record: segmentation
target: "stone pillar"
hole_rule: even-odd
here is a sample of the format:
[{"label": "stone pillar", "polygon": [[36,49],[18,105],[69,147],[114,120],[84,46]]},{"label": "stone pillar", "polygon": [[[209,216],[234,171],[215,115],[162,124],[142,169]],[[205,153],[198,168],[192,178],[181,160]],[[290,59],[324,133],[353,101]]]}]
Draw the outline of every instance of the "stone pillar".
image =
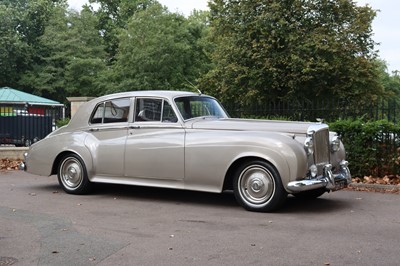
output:
[{"label": "stone pillar", "polygon": [[67,97],[67,99],[71,104],[71,118],[72,118],[81,105],[95,98],[93,97]]}]

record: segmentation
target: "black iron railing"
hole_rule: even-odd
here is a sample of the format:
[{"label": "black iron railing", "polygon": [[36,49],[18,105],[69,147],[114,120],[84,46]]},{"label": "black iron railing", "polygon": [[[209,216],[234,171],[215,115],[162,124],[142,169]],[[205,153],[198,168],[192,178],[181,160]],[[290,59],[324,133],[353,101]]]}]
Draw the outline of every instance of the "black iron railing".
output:
[{"label": "black iron railing", "polygon": [[31,105],[27,104],[6,104],[0,104],[0,145],[30,146],[33,143],[45,137],[54,130],[56,129],[56,121],[65,118],[65,110],[64,106]]},{"label": "black iron railing", "polygon": [[323,100],[321,101],[273,101],[260,104],[256,104],[249,106],[245,106],[234,104],[224,103],[225,108],[232,117],[244,118],[248,117],[253,118],[267,118],[272,119],[281,118],[286,120],[299,121],[317,121],[318,119],[322,119],[326,121],[335,121],[339,119],[355,119],[362,118],[366,120],[382,120],[384,119],[395,123],[399,122],[400,114],[400,104],[395,100],[382,101],[377,103],[360,106],[355,106],[344,101]]}]

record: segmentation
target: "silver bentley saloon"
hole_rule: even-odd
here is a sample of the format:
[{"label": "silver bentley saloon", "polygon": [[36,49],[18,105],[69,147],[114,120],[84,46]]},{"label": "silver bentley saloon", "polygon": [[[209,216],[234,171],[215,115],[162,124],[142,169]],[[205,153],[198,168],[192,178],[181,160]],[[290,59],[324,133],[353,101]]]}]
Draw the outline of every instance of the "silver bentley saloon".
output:
[{"label": "silver bentley saloon", "polygon": [[59,183],[67,194],[82,194],[90,192],[94,183],[110,183],[179,189],[219,193],[232,190],[238,203],[246,209],[252,211],[272,211],[281,207],[289,194],[299,197],[316,198],[326,192],[334,191],[345,187],[352,181],[343,145],[338,135],[330,131],[326,124],[318,123],[239,119],[230,118],[224,109],[215,98],[199,93],[175,91],[137,91],[109,95],[97,98],[82,105],[67,125],[51,133],[44,139],[32,145],[26,154],[23,168],[28,172],[39,175],[57,175]]}]

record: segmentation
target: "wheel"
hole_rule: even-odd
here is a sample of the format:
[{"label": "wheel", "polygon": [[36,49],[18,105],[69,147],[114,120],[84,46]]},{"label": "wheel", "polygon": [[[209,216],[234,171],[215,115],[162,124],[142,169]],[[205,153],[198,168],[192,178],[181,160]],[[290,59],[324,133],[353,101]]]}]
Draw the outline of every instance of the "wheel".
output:
[{"label": "wheel", "polygon": [[268,163],[259,160],[255,161],[247,162],[237,169],[234,179],[233,188],[235,197],[239,204],[249,211],[261,211],[266,212],[275,210],[282,206],[287,198],[287,194],[283,187],[280,176],[274,167]]},{"label": "wheel", "polygon": [[89,192],[92,186],[92,185],[88,179],[86,168],[81,158],[74,154],[68,154],[62,158],[59,164],[58,171],[58,180],[64,191],[70,194],[85,194]]},{"label": "wheel", "polygon": [[323,188],[319,188],[321,189],[309,190],[311,191],[305,191],[293,194],[296,197],[304,199],[315,199],[319,197],[325,193],[327,191]]}]

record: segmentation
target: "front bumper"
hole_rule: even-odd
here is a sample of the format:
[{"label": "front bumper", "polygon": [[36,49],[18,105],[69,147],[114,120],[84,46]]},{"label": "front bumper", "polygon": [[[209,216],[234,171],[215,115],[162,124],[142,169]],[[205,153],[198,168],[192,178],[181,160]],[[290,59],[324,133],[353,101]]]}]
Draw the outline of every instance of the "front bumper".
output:
[{"label": "front bumper", "polygon": [[340,164],[340,170],[338,174],[333,174],[332,169],[332,165],[330,164],[325,165],[324,170],[324,174],[321,176],[314,179],[308,179],[297,181],[289,182],[287,186],[288,190],[292,192],[299,192],[321,188],[326,188],[327,191],[333,190],[331,191],[339,190],[348,186],[351,182],[351,175],[350,171],[348,167],[348,162],[343,160]]}]

